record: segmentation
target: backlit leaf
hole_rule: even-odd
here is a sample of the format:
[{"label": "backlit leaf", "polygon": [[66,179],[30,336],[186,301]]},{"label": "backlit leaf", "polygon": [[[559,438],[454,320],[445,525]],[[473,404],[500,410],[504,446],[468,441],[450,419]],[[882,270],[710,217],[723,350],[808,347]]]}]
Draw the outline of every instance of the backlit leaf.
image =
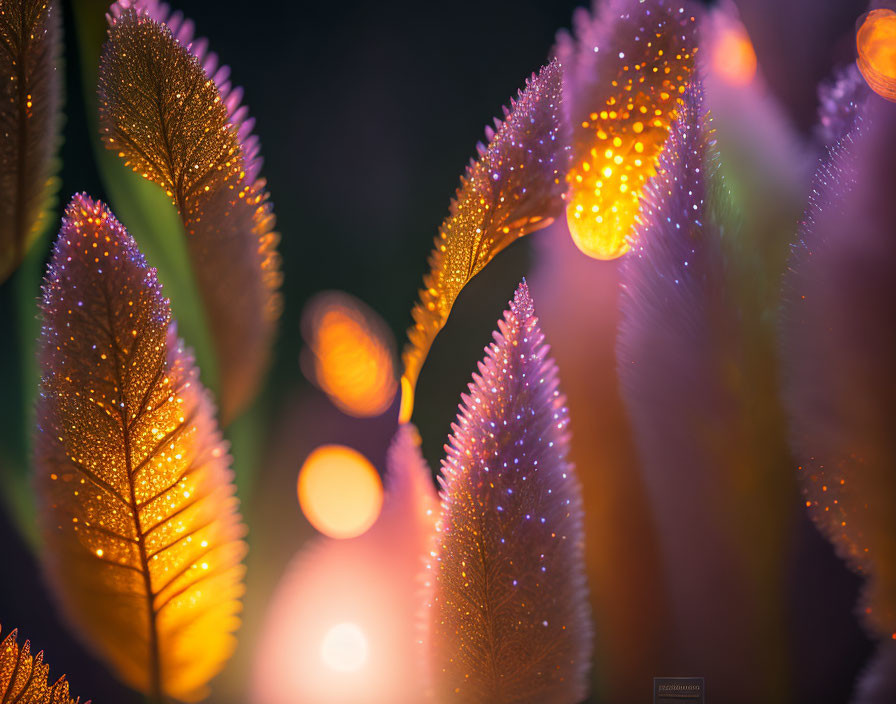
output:
[{"label": "backlit leaf", "polygon": [[119,2],[111,7],[109,36],[102,54],[99,77],[101,134],[108,149],[114,150],[133,170],[161,186],[180,212],[193,266],[217,353],[222,416],[229,422],[253,397],[265,370],[281,302],[277,290],[281,280],[273,213],[264,182],[259,176],[258,141],[250,134],[253,123],[240,103],[241,91],[230,87],[227,67],[218,67],[216,55],[206,52],[207,43],[193,38],[192,25],[179,14],[168,16],[167,7],[153,1]]},{"label": "backlit leaf", "polygon": [[43,660],[43,650],[35,655],[31,653],[30,641],[26,640],[20,648],[17,642],[17,630],[13,629],[5,638],[0,639],[0,702],[6,703],[39,704],[78,704],[81,698],[73,699],[69,693],[69,685],[63,675],[52,684],[48,682],[49,667]]},{"label": "backlit leaf", "polygon": [[61,34],[59,8],[53,0],[0,0],[0,75],[4,79],[0,84],[0,199],[0,282],[4,281],[20,264],[28,249],[47,224],[59,184],[57,151],[60,139],[62,89],[61,62]]},{"label": "backlit leaf", "polygon": [[591,15],[581,8],[574,17],[575,35],[560,34],[556,54],[565,66],[564,105],[571,127],[572,162],[567,175],[570,191],[566,208],[567,220],[574,242],[585,254],[600,259],[611,259],[626,253],[644,186],[654,173],[681,95],[687,84],[697,49],[695,17],[681,0],[607,0]]},{"label": "backlit leaf", "polygon": [[242,588],[243,527],[238,513],[227,453],[216,425],[212,401],[199,383],[192,359],[181,345],[154,270],[148,267],[132,239],[104,205],[79,194],[68,207],[44,284],[39,355],[42,377],[35,445],[35,478],[45,543],[44,564],[55,594],[77,633],[108,661],[124,682],[157,698],[162,695],[189,701],[204,696],[206,683],[220,669],[234,648]]},{"label": "backlit leaf", "polygon": [[505,113],[505,122],[496,120],[496,130],[486,127],[489,147],[479,146],[480,159],[469,166],[452,202],[449,216],[443,221],[429,260],[430,271],[424,278],[424,286],[412,311],[414,324],[408,332],[409,341],[403,352],[402,402],[401,421],[409,421],[412,411],[414,390],[423,364],[434,339],[447,321],[451,308],[464,286],[490,262],[494,256],[520,237],[546,226],[561,212],[567,149],[562,132],[561,99],[561,65],[553,61],[527,81],[526,87]]}]

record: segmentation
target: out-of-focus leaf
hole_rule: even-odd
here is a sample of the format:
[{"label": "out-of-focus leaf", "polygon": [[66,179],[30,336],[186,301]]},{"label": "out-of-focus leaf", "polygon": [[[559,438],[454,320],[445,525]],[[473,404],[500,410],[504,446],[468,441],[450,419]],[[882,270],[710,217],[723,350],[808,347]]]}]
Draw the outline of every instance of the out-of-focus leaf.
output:
[{"label": "out-of-focus leaf", "polygon": [[213,405],[175,331],[167,300],[133,240],[103,204],[77,195],[67,210],[44,285],[43,322],[39,349],[42,377],[35,448],[35,480],[45,546],[44,563],[53,590],[77,633],[105,658],[125,682],[157,699],[164,696],[190,701],[203,697],[208,680],[221,668],[234,647],[242,587],[243,528],[237,509],[228,457],[215,422]]},{"label": "out-of-focus leaf", "polygon": [[[646,187],[636,238],[622,268],[621,319],[617,351],[620,382],[638,446],[642,470],[657,525],[670,604],[673,667],[689,671],[698,668],[725,701],[757,701],[775,690],[778,701],[786,701],[786,652],[781,631],[785,605],[781,599],[788,533],[795,497],[778,397],[773,318],[765,307],[764,290],[753,279],[748,242],[740,242],[738,223],[719,178],[717,158],[706,119],[700,83],[689,86],[660,160],[658,173]],[[742,677],[742,662],[754,663],[748,683]]]},{"label": "out-of-focus leaf", "polygon": [[781,333],[785,401],[791,420],[791,439],[809,515],[852,568],[867,578],[861,613],[866,628],[877,637],[891,639],[896,633],[896,449],[891,421],[896,415],[896,374],[893,367],[896,344],[893,322],[896,311],[896,244],[892,233],[896,216],[896,170],[892,156],[896,147],[896,106],[870,93],[854,115],[853,128],[832,148],[817,170],[808,207],[800,224],[784,286],[784,304]]},{"label": "out-of-focus leaf", "polygon": [[465,395],[446,450],[441,481],[442,508],[432,560],[427,564],[432,596],[428,609],[428,654],[432,685],[437,701],[499,704],[513,702],[576,704],[586,696],[592,637],[583,562],[582,504],[577,478],[568,460],[568,416],[558,384],[556,367],[550,358],[524,281],[518,289]]},{"label": "out-of-focus leaf", "polygon": [[231,420],[254,396],[266,368],[281,301],[277,292],[281,280],[273,213],[263,179],[259,178],[258,141],[250,134],[253,123],[240,103],[241,91],[230,87],[227,67],[218,67],[216,55],[206,52],[206,42],[194,40],[191,24],[159,3],[123,0],[111,7],[109,36],[101,58],[99,78],[101,132],[107,148],[117,153],[133,170],[162,187],[178,209],[186,234],[187,246],[217,355],[221,409],[225,421]]},{"label": "out-of-focus leaf", "polygon": [[451,204],[450,214],[442,223],[429,260],[430,269],[412,311],[414,324],[408,331],[409,341],[403,352],[402,403],[400,418],[403,422],[410,420],[416,383],[428,352],[436,336],[445,324],[454,303],[464,286],[500,252],[520,237],[550,224],[561,211],[568,148],[563,135],[561,107],[562,75],[560,63],[553,61],[528,80],[526,87],[505,111],[505,121],[495,120],[496,129],[486,128],[489,146],[478,145],[479,159],[469,165]]},{"label": "out-of-focus leaf", "polygon": [[57,154],[60,141],[62,89],[61,62],[61,33],[59,9],[53,0],[1,0],[0,5],[0,75],[4,79],[0,84],[0,132],[4,136],[0,145],[0,283],[7,279],[22,261],[29,248],[44,230],[49,222],[59,185],[57,174],[60,165]]},{"label": "out-of-focus leaf", "polygon": [[73,700],[69,693],[69,684],[65,679],[64,675],[51,685],[48,680],[49,667],[43,660],[43,651],[32,656],[30,643],[27,639],[20,648],[17,643],[17,630],[14,629],[0,641],[0,701],[13,704],[20,702],[24,704],[79,704],[80,698]]}]

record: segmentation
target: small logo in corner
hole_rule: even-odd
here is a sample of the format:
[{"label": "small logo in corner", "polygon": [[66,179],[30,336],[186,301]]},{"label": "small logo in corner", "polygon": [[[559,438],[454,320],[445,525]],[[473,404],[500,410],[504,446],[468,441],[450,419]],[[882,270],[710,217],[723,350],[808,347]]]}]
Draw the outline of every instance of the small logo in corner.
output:
[{"label": "small logo in corner", "polygon": [[679,677],[655,677],[654,682],[654,704],[705,704],[705,682],[703,677],[693,677],[689,678]]}]

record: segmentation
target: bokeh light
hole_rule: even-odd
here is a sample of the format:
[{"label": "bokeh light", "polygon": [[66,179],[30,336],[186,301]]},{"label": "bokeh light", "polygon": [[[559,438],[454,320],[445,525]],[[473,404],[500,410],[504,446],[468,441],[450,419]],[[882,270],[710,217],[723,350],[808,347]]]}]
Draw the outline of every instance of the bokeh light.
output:
[{"label": "bokeh light", "polygon": [[302,318],[302,328],[307,347],[304,352],[303,369],[310,380],[323,390],[340,410],[355,417],[367,417],[379,415],[389,408],[397,391],[395,359],[395,340],[391,331],[376,313],[360,300],[346,293],[330,291],[318,294],[306,305]]},{"label": "bokeh light", "polygon": [[326,632],[322,641],[320,652],[322,662],[331,669],[338,672],[354,672],[362,668],[367,663],[368,647],[366,636],[358,625],[354,623],[341,623],[335,625]]},{"label": "bokeh light", "polygon": [[319,531],[328,536],[341,539],[355,537],[364,533],[376,520],[380,513],[383,501],[383,490],[380,478],[372,464],[359,452],[342,445],[324,445],[314,450],[308,457],[300,470],[297,489],[300,506],[306,518]]},{"label": "bokeh light", "polygon": [[757,74],[757,58],[751,41],[742,25],[732,25],[720,28],[714,40],[712,51],[712,69],[728,83],[737,86],[743,86],[749,84]]},{"label": "bokeh light", "polygon": [[896,102],[896,12],[890,9],[877,9],[869,12],[861,19],[856,38],[858,55],[857,62],[859,69],[870,87],[883,98]]}]

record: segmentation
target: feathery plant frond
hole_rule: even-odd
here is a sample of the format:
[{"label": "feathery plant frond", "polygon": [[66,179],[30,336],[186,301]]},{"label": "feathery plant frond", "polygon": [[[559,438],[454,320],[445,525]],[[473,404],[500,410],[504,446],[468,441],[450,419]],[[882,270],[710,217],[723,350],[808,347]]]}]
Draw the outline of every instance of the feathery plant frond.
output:
[{"label": "feathery plant frond", "polygon": [[238,511],[226,448],[217,429],[212,401],[200,384],[191,356],[182,348],[154,270],[148,267],[133,240],[103,204],[78,194],[67,209],[44,284],[39,358],[42,374],[35,445],[35,481],[45,542],[44,566],[56,596],[76,632],[109,662],[123,681],[160,701],[164,696],[190,701],[203,697],[208,680],[222,667],[234,648],[242,590],[243,527]]},{"label": "feathery plant frond", "polygon": [[489,146],[478,145],[479,160],[470,164],[451,203],[450,214],[442,223],[429,260],[430,269],[412,311],[414,324],[408,331],[408,342],[403,352],[402,403],[400,421],[407,422],[412,416],[414,391],[420,372],[433,341],[447,321],[451,308],[464,286],[500,252],[520,237],[549,225],[562,210],[562,197],[566,189],[564,181],[568,149],[564,135],[561,111],[562,71],[560,64],[556,61],[545,66],[528,80],[525,88],[505,112],[505,121],[495,120],[495,129],[485,128]]},{"label": "feathery plant frond", "polygon": [[190,256],[217,353],[222,416],[228,422],[253,398],[267,365],[281,303],[278,291],[281,279],[273,212],[264,180],[259,177],[260,163],[258,140],[250,133],[254,123],[240,104],[242,92],[229,86],[227,67],[218,67],[217,56],[207,51],[207,42],[193,38],[193,24],[154,0],[122,0],[111,7],[109,35],[102,54],[99,76],[101,133],[106,146],[117,153],[135,171],[161,186],[176,206],[183,222]]},{"label": "feathery plant frond", "polygon": [[0,133],[4,134],[0,148],[0,284],[19,266],[33,240],[46,228],[59,185],[57,152],[60,141],[62,91],[60,10],[54,0],[0,0],[0,74],[5,78],[0,84]]},{"label": "feathery plant frond", "polygon": [[17,644],[17,630],[13,629],[5,638],[0,639],[0,701],[4,702],[28,704],[79,704],[81,698],[73,699],[69,693],[69,684],[63,675],[52,684],[48,683],[49,666],[43,662],[43,651],[32,655],[30,641],[26,640],[21,647]]},{"label": "feathery plant frond", "polygon": [[465,395],[446,450],[441,481],[442,506],[433,558],[428,566],[431,589],[428,642],[429,671],[437,701],[502,704],[512,702],[576,704],[586,696],[592,639],[584,571],[580,489],[573,468],[566,460],[569,442],[565,401],[558,389],[557,372],[544,341],[525,281],[519,286]]},{"label": "feathery plant frond", "polygon": [[654,173],[680,99],[692,71],[697,51],[696,18],[681,0],[608,0],[591,14],[580,8],[574,16],[575,34],[560,32],[555,53],[564,66],[564,107],[571,130],[572,161],[567,176],[570,189],[566,207],[567,223],[576,245],[592,258],[613,259],[629,251],[627,240],[634,226],[643,187]]},{"label": "feathery plant frond", "polygon": [[852,127],[830,150],[816,172],[810,201],[800,224],[784,286],[784,308],[780,333],[785,378],[784,399],[790,415],[792,445],[799,464],[799,475],[810,516],[852,568],[867,577],[861,616],[870,633],[888,640],[896,634],[896,454],[891,422],[896,415],[896,374],[893,369],[896,341],[893,324],[896,308],[896,242],[894,238],[896,174],[892,158],[896,145],[896,106],[869,92],[854,114]]},{"label": "feathery plant frond", "polygon": [[782,414],[778,402],[773,332],[761,289],[744,284],[751,275],[737,221],[719,176],[716,152],[703,101],[702,85],[697,80],[688,88],[660,159],[658,173],[646,187],[632,250],[622,265],[621,319],[617,342],[617,360],[622,394],[628,408],[660,540],[674,630],[676,667],[702,667],[721,692],[743,692],[751,686],[750,697],[782,683],[783,651],[755,673],[756,684],[744,685],[737,663],[761,659],[782,636],[779,631],[784,609],[779,596],[785,555],[781,536],[786,534],[792,501]]}]

